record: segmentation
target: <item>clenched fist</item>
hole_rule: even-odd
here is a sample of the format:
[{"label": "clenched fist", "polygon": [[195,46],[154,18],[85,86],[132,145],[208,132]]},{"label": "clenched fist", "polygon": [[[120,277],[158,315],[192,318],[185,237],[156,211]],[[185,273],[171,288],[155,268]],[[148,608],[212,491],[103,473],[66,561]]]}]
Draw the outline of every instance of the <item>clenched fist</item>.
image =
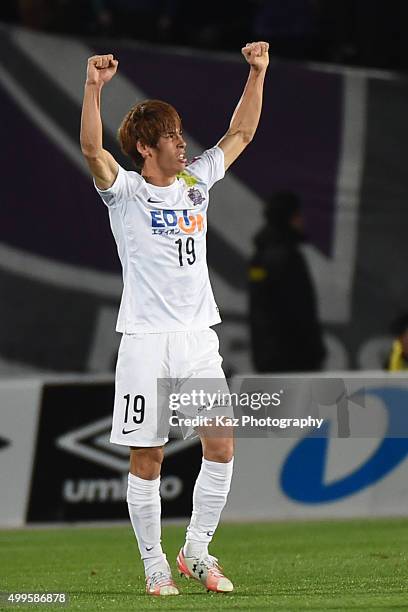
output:
[{"label": "clenched fist", "polygon": [[258,71],[265,70],[269,63],[269,44],[263,41],[257,42],[247,43],[245,47],[242,48],[242,53],[249,65]]},{"label": "clenched fist", "polygon": [[89,84],[101,86],[110,81],[117,71],[118,63],[111,53],[106,55],[101,55],[93,56],[88,59],[87,72],[87,78],[86,83]]}]

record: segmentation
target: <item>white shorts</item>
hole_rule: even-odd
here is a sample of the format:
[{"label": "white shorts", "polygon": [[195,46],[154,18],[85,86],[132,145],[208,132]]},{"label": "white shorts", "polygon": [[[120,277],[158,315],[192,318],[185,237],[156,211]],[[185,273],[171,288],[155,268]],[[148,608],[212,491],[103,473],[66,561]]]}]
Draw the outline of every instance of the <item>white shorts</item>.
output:
[{"label": "white shorts", "polygon": [[[228,394],[229,390],[222,367],[222,358],[219,353],[219,343],[217,333],[211,328],[198,331],[154,333],[123,334],[119,350],[116,369],[114,413],[110,441],[116,444],[137,447],[148,447],[161,446],[168,441],[170,427],[169,392],[177,390],[178,393],[190,393],[194,382],[197,378],[204,379],[203,384],[221,391]],[[196,406],[192,406],[187,412],[192,417],[197,411]],[[163,394],[159,388],[173,384],[173,389],[166,389]],[[200,406],[198,412],[204,407]]]}]

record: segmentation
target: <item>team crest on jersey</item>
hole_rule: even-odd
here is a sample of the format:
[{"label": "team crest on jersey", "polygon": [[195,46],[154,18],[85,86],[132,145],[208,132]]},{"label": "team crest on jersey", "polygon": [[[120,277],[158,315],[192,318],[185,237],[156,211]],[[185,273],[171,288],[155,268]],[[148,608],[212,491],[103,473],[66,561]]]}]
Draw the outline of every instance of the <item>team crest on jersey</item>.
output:
[{"label": "team crest on jersey", "polygon": [[192,202],[194,206],[200,206],[205,199],[205,198],[199,189],[195,187],[190,187],[187,192],[187,195],[190,201]]}]

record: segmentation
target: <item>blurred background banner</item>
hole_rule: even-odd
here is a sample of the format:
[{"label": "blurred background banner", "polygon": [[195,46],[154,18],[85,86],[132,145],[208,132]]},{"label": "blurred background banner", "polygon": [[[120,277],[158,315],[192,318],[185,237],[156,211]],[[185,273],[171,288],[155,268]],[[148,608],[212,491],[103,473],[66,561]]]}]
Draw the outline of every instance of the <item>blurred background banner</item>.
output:
[{"label": "blurred background banner", "polygon": [[[27,522],[34,523],[70,521],[126,519],[128,515],[126,500],[127,480],[129,469],[129,449],[125,446],[114,445],[109,442],[114,385],[113,379],[105,376],[65,376],[42,379],[0,381],[1,430],[0,443],[0,483],[2,491],[0,507],[0,527],[23,525]],[[197,440],[185,443],[174,439],[165,448],[166,461],[161,478],[161,493],[163,501],[163,514],[164,518],[188,516],[191,511],[191,503],[194,481],[191,477],[191,471],[199,471],[201,463],[201,447]]]},{"label": "blurred background banner", "polygon": [[[94,48],[78,38],[58,37],[10,27],[0,29],[0,100],[2,111],[3,177],[0,218],[0,318],[5,324],[0,327],[0,374],[5,376],[33,372],[104,372],[113,370],[120,337],[114,328],[121,287],[119,264],[106,212],[93,189],[79,147],[79,120],[87,57],[97,52],[113,52],[119,59],[119,76],[102,92],[106,146],[128,170],[130,165],[120,152],[115,135],[122,116],[138,99],[159,98],[174,104],[182,116],[190,158],[215,144],[226,130],[247,73],[238,54],[215,54],[106,41]],[[405,162],[408,158],[407,85],[404,79],[385,73],[273,61],[266,85],[264,109],[256,140],[213,192],[209,220],[208,255],[212,282],[224,323],[218,330],[227,373],[250,371],[247,316],[247,264],[252,248],[252,238],[262,223],[261,204],[277,189],[289,189],[298,193],[302,199],[309,241],[304,248],[315,280],[328,349],[327,369],[382,368],[389,323],[408,296],[404,263],[408,254],[406,236],[408,181]]]},{"label": "blurred background banner", "polygon": [[0,436],[0,526],[7,526],[21,525],[25,523],[28,509],[30,484],[36,449],[42,385],[40,380],[29,380],[21,381],[5,380],[0,382],[1,431]]},{"label": "blurred background banner", "polygon": [[[0,527],[21,526],[25,524],[127,519],[126,495],[128,468],[128,447],[110,444],[111,407],[114,390],[113,378],[105,375],[64,376],[0,381],[1,430],[0,443],[0,483],[2,492],[0,507]],[[336,437],[337,417],[326,418],[321,432],[309,427],[300,436],[277,430],[268,435],[261,431],[259,436],[238,437],[234,481],[224,515],[225,519],[242,520],[376,516],[397,516],[405,513],[408,502],[406,479],[408,456],[408,436],[393,437],[391,423],[404,421],[408,383],[406,377],[374,372],[361,379],[356,374],[349,380],[361,386],[369,400],[366,405],[357,403],[353,394],[350,405],[351,423],[360,412],[384,423],[382,431],[373,435]],[[161,480],[162,514],[164,518],[189,517],[194,481],[201,464],[201,446],[197,438],[187,440],[173,439],[166,445]],[[273,378],[247,379],[252,391],[270,387]],[[230,388],[235,391],[243,388],[243,377],[233,377]],[[327,412],[327,399],[319,395],[320,416]],[[333,372],[331,376],[341,381],[345,374]],[[287,380],[297,382],[299,377],[293,376]],[[311,384],[316,379],[310,375]]]}]

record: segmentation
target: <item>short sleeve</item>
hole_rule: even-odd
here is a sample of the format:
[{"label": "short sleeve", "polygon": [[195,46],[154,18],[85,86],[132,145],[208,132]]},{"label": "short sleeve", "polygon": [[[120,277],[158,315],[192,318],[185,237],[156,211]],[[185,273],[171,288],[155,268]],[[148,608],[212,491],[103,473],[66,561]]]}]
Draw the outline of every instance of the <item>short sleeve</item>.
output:
[{"label": "short sleeve", "polygon": [[118,164],[118,173],[112,186],[105,190],[102,190],[97,187],[94,179],[94,185],[104,203],[110,208],[118,206],[131,197],[137,192],[143,180],[136,172],[131,172],[127,171]]},{"label": "short sleeve", "polygon": [[225,174],[224,159],[224,154],[221,148],[217,146],[207,150],[200,156],[194,159],[186,168],[187,172],[191,174],[203,182],[206,183],[209,189],[214,185],[214,183],[223,178]]}]

